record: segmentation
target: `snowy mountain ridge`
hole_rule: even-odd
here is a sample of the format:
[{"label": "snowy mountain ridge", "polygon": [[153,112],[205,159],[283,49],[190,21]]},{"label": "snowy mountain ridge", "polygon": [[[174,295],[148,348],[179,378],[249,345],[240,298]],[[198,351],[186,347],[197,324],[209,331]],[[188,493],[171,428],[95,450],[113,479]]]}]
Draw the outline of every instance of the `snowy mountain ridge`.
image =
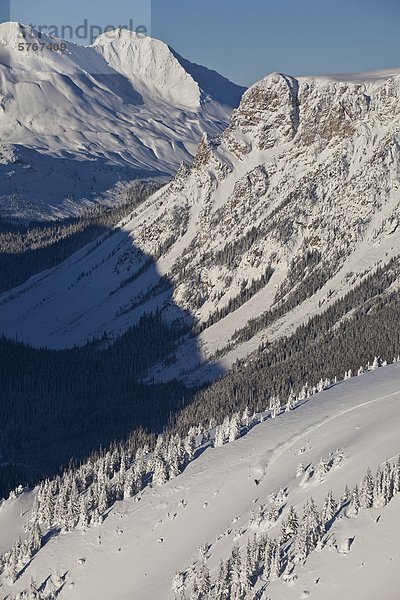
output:
[{"label": "snowy mountain ridge", "polygon": [[[203,131],[215,136],[226,126],[233,107],[237,106],[244,89],[235,85],[215,72],[185,60],[163,42],[122,29],[102,35],[88,48],[68,42],[66,52],[48,50],[47,46],[59,45],[62,41],[18,23],[2,23],[0,28],[0,142],[4,156],[15,148],[20,158],[18,163],[1,170],[3,178],[0,194],[7,213],[15,216],[33,213],[37,203],[37,216],[55,209],[61,210],[66,196],[74,195],[76,200],[93,199],[112,188],[117,181],[126,181],[141,176],[173,174],[181,161],[191,161]],[[27,48],[29,44],[44,45],[43,50],[37,51]],[[10,197],[22,204],[18,209],[10,203]],[[89,187],[84,181],[90,178]],[[57,179],[64,176],[62,183]]]},{"label": "snowy mountain ridge", "polygon": [[108,333],[111,337],[119,335],[146,313],[160,307],[167,321],[186,314],[194,336],[185,337],[169,363],[150,375],[165,380],[179,375],[190,381],[213,376],[213,369],[198,363],[216,363],[223,371],[264,344],[289,334],[365,281],[369,274],[398,259],[400,192],[399,114],[400,74],[390,72],[354,78],[296,78],[274,73],[252,86],[245,94],[227,129],[216,138],[204,135],[191,166],[183,164],[173,181],[135,209],[120,225],[115,234],[78,253],[54,269],[38,275],[25,284],[1,296],[1,331],[38,346],[65,347]]},{"label": "snowy mountain ridge", "polygon": [[[36,542],[34,527],[21,537],[34,540],[33,558],[11,585],[8,566],[1,580],[4,597],[28,587],[30,577],[36,582],[18,600],[36,598],[81,598],[124,598],[185,599],[225,598],[224,589],[229,590],[229,598],[292,599],[313,597],[317,599],[356,598],[395,600],[397,591],[394,587],[399,553],[397,542],[400,478],[398,433],[400,382],[397,363],[353,378],[324,390],[305,403],[293,403],[284,414],[264,413],[262,422],[252,427],[255,416],[243,415],[241,428],[249,432],[240,439],[239,422],[224,429],[231,439],[220,442],[216,433],[213,449],[208,446],[178,475],[171,470],[168,483],[156,465],[152,484],[133,497],[115,503],[96,526],[82,523],[60,536],[58,530]],[[1,551],[7,551],[27,517],[61,510],[62,502],[46,508],[36,503],[32,509],[33,493],[24,493],[9,499],[0,509],[0,521],[3,533]],[[153,459],[155,465],[165,455],[165,467],[174,465],[172,447],[157,443]],[[84,515],[90,493],[83,504],[70,504],[69,509]],[[121,468],[114,482],[117,487],[121,476],[128,483],[130,471]],[[115,458],[103,457],[109,468]],[[99,483],[101,490],[105,484],[99,470]],[[185,453],[191,448],[185,443]]]}]

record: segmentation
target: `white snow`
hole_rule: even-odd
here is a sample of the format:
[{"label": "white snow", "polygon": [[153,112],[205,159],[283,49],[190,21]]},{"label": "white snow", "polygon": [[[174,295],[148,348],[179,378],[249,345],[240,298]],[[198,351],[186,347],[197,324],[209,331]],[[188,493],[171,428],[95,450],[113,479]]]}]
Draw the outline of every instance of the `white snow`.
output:
[{"label": "white snow", "polygon": [[[399,453],[400,399],[400,364],[394,364],[345,381],[315,396],[294,410],[257,425],[245,437],[221,447],[207,450],[190,464],[184,473],[160,487],[146,489],[138,502],[132,499],[115,504],[104,523],[85,532],[77,530],[53,538],[42,548],[14,587],[13,593],[27,586],[32,575],[38,584],[57,571],[67,576],[59,599],[74,600],[125,600],[129,598],[163,600],[172,598],[170,587],[174,573],[199,564],[199,546],[207,545],[206,563],[214,577],[220,560],[228,557],[235,539],[244,548],[249,536],[258,530],[248,525],[255,510],[277,491],[283,490],[284,513],[291,504],[300,512],[305,501],[312,496],[319,507],[330,488],[337,500],[346,485],[358,484],[369,466],[374,470],[388,459],[395,459]],[[280,580],[269,585],[261,598],[273,600],[312,598],[316,600],[359,600],[397,600],[400,521],[400,497],[396,496],[385,508],[362,510],[356,518],[340,518],[329,532],[336,537],[338,549],[326,547],[310,555],[305,565],[296,567],[297,580],[287,584]],[[295,476],[299,463],[315,465],[330,454],[343,457],[320,481],[314,475],[309,479]],[[19,521],[7,505],[0,510],[0,529],[9,528],[12,519],[16,534]],[[282,516],[270,531],[272,536],[279,533]],[[349,538],[354,538],[346,554]],[[255,477],[260,480],[259,486],[254,484]]]},{"label": "white snow", "polygon": [[[366,275],[398,254],[400,241],[399,214],[400,201],[399,164],[399,77],[390,71],[381,77],[366,76],[365,83],[313,78],[299,80],[298,96],[301,100],[297,131],[292,131],[293,103],[289,98],[297,84],[286,76],[273,73],[247,91],[228,128],[216,143],[205,136],[199,149],[200,163],[188,171],[180,170],[172,182],[135,210],[132,216],[121,223],[121,230],[89,252],[90,248],[83,249],[57,267],[34,277],[25,284],[0,296],[1,313],[0,328],[7,336],[19,338],[37,346],[44,344],[56,349],[82,343],[106,331],[115,337],[136,323],[142,313],[162,307],[166,318],[181,317],[187,309],[195,319],[203,320],[239,293],[244,280],[258,279],[270,264],[275,271],[268,284],[239,308],[206,329],[199,336],[184,341],[176,353],[176,362],[167,368],[161,365],[151,375],[164,380],[180,376],[191,382],[210,379],[256,349],[260,343],[291,334],[298,326],[323,310],[358,284]],[[341,252],[343,256],[336,271],[319,290],[248,341],[227,349],[236,330],[246,325],[247,321],[274,307],[277,288],[286,282],[291,261],[302,258],[309,249],[317,249],[328,264]],[[238,256],[238,266],[202,265],[200,258],[238,240],[251,229],[267,229],[272,226],[255,245]],[[162,275],[172,277],[177,262],[183,258],[202,283],[194,286],[190,276],[173,279],[173,290],[137,304]],[[176,235],[176,241],[145,274],[128,285],[118,286],[140,268],[138,249],[150,258],[171,235]],[[193,306],[192,297],[201,285],[205,291],[206,302],[199,308]],[[267,122],[281,141],[272,143],[264,128]],[[288,239],[280,239],[279,232],[282,226],[291,227]],[[215,365],[213,354],[225,349],[225,353]],[[176,214],[184,216],[185,225],[176,224]]]},{"label": "white snow", "polygon": [[169,104],[195,112],[200,108],[201,92],[199,85],[183,68],[166,44],[158,40],[125,30],[118,30],[110,34],[103,34],[96,39],[93,46],[98,53],[105,58],[108,64],[117,71],[123,74],[130,80],[137,91],[167,100]]},{"label": "white snow", "polygon": [[[226,125],[233,107],[238,104],[243,89],[215,73],[184,60],[163,42],[123,30],[101,36],[89,48],[70,43],[65,53],[47,50],[37,51],[18,51],[18,43],[54,44],[60,41],[42,34],[41,38],[36,30],[18,23],[1,23],[0,28],[0,137],[3,156],[15,149],[19,162],[1,167],[0,174],[10,173],[0,186],[0,207],[12,216],[38,216],[62,210],[70,196],[81,203],[85,199],[94,200],[113,188],[116,182],[154,174],[173,174],[181,162],[191,160],[204,131],[216,136]],[[18,199],[18,207],[11,200],[15,195]]]}]

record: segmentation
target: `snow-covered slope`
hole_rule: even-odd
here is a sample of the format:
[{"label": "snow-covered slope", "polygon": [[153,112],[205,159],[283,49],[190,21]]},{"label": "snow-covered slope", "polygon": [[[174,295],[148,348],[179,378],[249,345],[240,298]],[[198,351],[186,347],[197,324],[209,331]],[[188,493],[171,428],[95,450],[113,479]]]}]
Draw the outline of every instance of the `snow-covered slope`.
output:
[{"label": "snow-covered slope", "polygon": [[[59,40],[17,23],[2,23],[0,29],[0,162],[2,179],[0,197],[9,214],[34,213],[35,203],[39,214],[60,206],[67,197],[92,199],[111,188],[118,181],[151,174],[173,174],[182,160],[191,160],[203,132],[215,135],[226,125],[233,107],[237,106],[244,90],[212,71],[185,61],[163,42],[124,30],[120,30],[100,36],[91,47],[84,47],[70,43],[64,53],[47,49],[47,45],[60,44]],[[18,44],[45,44],[43,51],[18,50]],[[6,158],[15,151],[11,162]]]},{"label": "snow-covered slope", "polygon": [[[267,534],[271,538],[277,537],[292,504],[300,516],[304,505],[312,496],[319,511],[329,490],[338,501],[347,485],[352,489],[360,483],[369,466],[373,473],[388,460],[395,466],[400,449],[398,432],[400,424],[400,367],[398,363],[343,382],[314,396],[291,411],[266,420],[252,428],[244,437],[218,448],[208,448],[187,467],[183,474],[158,487],[148,487],[137,497],[115,503],[102,525],[54,536],[45,543],[12,588],[3,580],[1,597],[28,587],[31,576],[46,594],[53,586],[60,591],[56,598],[71,600],[172,599],[171,583],[176,572],[184,573],[189,594],[196,574],[205,563],[213,581],[217,578],[220,560],[228,559],[236,541],[245,560],[247,540]],[[311,551],[305,563],[297,563],[287,582],[282,577],[265,585],[262,577],[257,581],[258,598],[274,600],[296,600],[310,598],[317,600],[398,600],[398,589],[400,495],[396,494],[386,506],[364,509],[353,515],[348,501],[330,525],[317,550]],[[23,528],[22,524],[28,517],[32,494],[24,494],[17,499],[7,501],[0,510],[1,550],[8,549]],[[278,513],[277,520],[269,521],[266,516],[274,502]],[[305,466],[299,476],[299,462]],[[204,599],[212,596],[195,596]]]},{"label": "snow-covered slope", "polygon": [[[375,269],[400,253],[400,170],[399,134],[400,122],[400,71],[339,77],[296,78],[274,73],[247,90],[227,129],[218,138],[203,137],[192,166],[182,165],[173,181],[139,207],[121,225],[119,231],[96,246],[85,249],[51,271],[36,276],[25,285],[0,296],[0,329],[9,336],[56,348],[80,344],[105,331],[116,336],[137,321],[140,315],[161,306],[168,319],[188,310],[196,337],[187,338],[176,353],[176,362],[159,374],[163,379],[198,367],[198,347],[211,362],[218,351],[220,367],[227,368],[239,357],[247,356],[261,343],[285,335],[312,316],[325,309]],[[234,334],[267,311],[267,319],[252,324],[251,332]]]}]

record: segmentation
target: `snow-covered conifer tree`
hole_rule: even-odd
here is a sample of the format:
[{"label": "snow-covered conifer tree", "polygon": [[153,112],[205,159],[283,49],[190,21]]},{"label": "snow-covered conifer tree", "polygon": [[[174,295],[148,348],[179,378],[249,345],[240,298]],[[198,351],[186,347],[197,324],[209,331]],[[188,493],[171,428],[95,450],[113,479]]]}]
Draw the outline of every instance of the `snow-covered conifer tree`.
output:
[{"label": "snow-covered conifer tree", "polygon": [[243,561],[242,568],[242,572],[247,569],[249,578],[252,576],[256,569],[257,559],[254,544],[255,538],[249,538],[246,547],[245,561]]},{"label": "snow-covered conifer tree", "polygon": [[317,509],[316,505],[312,497],[311,497],[308,502],[305,509],[310,542],[312,550],[314,549],[318,542],[322,537],[323,532],[322,529],[321,516]]},{"label": "snow-covered conifer tree", "polygon": [[322,521],[324,529],[326,530],[327,526],[333,519],[337,511],[337,504],[333,496],[332,490],[330,490],[324,501],[322,511]]},{"label": "snow-covered conifer tree", "polygon": [[189,463],[193,458],[195,448],[196,444],[196,436],[194,428],[190,428],[188,433],[185,438],[183,443],[184,453],[184,461],[185,465]]},{"label": "snow-covered conifer tree", "polygon": [[35,521],[30,527],[29,543],[29,547],[31,552],[31,557],[41,548],[42,540],[42,534],[40,526],[38,521]]},{"label": "snow-covered conifer tree", "polygon": [[352,494],[347,484],[346,485],[344,491],[339,501],[339,507],[341,507],[341,508],[345,505],[350,502]]},{"label": "snow-covered conifer tree", "polygon": [[263,563],[263,570],[262,577],[265,581],[269,581],[270,578],[271,562],[273,547],[273,541],[267,535],[265,542],[262,561]]},{"label": "snow-covered conifer tree", "polygon": [[362,482],[360,490],[360,507],[363,509],[367,509],[372,507],[374,502],[374,483],[371,471],[369,468]]},{"label": "snow-covered conifer tree", "polygon": [[159,456],[154,463],[154,467],[153,478],[152,480],[154,485],[157,486],[163,485],[167,480],[167,472],[166,465],[163,459]]},{"label": "snow-covered conifer tree", "polygon": [[307,558],[311,550],[310,543],[307,520],[303,513],[303,517],[299,526],[295,541],[294,548],[294,554],[293,559],[295,563],[303,564]]},{"label": "snow-covered conifer tree", "polygon": [[381,366],[381,359],[379,357],[375,356],[371,369],[372,370],[374,370]]},{"label": "snow-covered conifer tree", "polygon": [[6,562],[6,568],[5,570],[6,576],[11,585],[14,584],[18,577],[18,568],[19,556],[17,555],[17,551],[15,547],[13,547],[10,553]]},{"label": "snow-covered conifer tree", "polygon": [[228,439],[229,443],[234,441],[240,437],[240,418],[238,413],[236,413],[231,417],[230,422]]},{"label": "snow-covered conifer tree", "polygon": [[272,501],[269,509],[267,515],[267,519],[271,524],[276,522],[278,520],[279,516],[279,511],[275,501]]},{"label": "snow-covered conifer tree", "polygon": [[172,583],[172,590],[174,594],[174,600],[185,600],[186,596],[186,592],[185,579],[184,573],[179,572],[175,574]]},{"label": "snow-covered conifer tree", "polygon": [[295,536],[298,530],[298,517],[296,512],[293,506],[290,506],[286,519],[282,522],[281,529],[281,533],[282,543],[284,543],[290,539]]},{"label": "snow-covered conifer tree", "polygon": [[292,390],[289,394],[285,408],[285,412],[288,412],[294,408],[296,404],[296,398],[293,393]]},{"label": "snow-covered conifer tree", "polygon": [[213,600],[231,600],[230,585],[230,568],[229,561],[222,561],[221,559],[220,564],[219,571],[216,582],[214,592]]},{"label": "snow-covered conifer tree", "polygon": [[146,455],[145,449],[139,448],[136,453],[135,457],[134,468],[133,466],[135,486],[138,492],[142,490],[144,478],[146,474],[147,470],[147,466],[145,457]]},{"label": "snow-covered conifer tree", "polygon": [[126,499],[131,497],[135,495],[136,491],[136,489],[133,469],[129,469],[126,474],[125,479],[123,493],[123,498]]},{"label": "snow-covered conifer tree", "polygon": [[306,400],[308,397],[308,384],[305,384],[301,389],[300,394],[299,392],[298,399],[301,401]]},{"label": "snow-covered conifer tree", "polygon": [[400,455],[394,468],[393,481],[393,493],[396,494],[400,492]]},{"label": "snow-covered conifer tree", "polygon": [[98,499],[98,507],[100,514],[104,513],[109,507],[109,502],[108,485],[105,481],[100,487]]},{"label": "snow-covered conifer tree", "polygon": [[35,580],[31,577],[29,588],[29,600],[41,600],[41,595],[38,590],[37,587]]},{"label": "snow-covered conifer tree", "polygon": [[252,574],[249,559],[247,554],[241,562],[240,579],[240,598],[244,598],[248,595],[251,590],[252,586],[251,581],[251,576]]},{"label": "snow-covered conifer tree", "polygon": [[247,405],[243,413],[241,420],[243,426],[248,427],[250,422],[250,418],[248,406]]},{"label": "snow-covered conifer tree", "polygon": [[360,509],[360,503],[358,486],[356,485],[352,493],[352,495],[349,509],[347,514],[351,517],[353,517],[357,515]]},{"label": "snow-covered conifer tree", "polygon": [[382,492],[384,505],[388,504],[393,497],[393,492],[394,484],[393,477],[394,471],[390,463],[386,461],[383,471],[383,487]]},{"label": "snow-covered conifer tree", "polygon": [[236,597],[240,598],[241,586],[241,559],[239,547],[237,543],[235,543],[232,549],[230,561],[230,581],[231,597],[236,599]]},{"label": "snow-covered conifer tree", "polygon": [[269,579],[272,581],[278,579],[281,573],[281,568],[280,545],[280,540],[278,537],[278,540],[274,541],[272,545],[271,556],[270,575]]},{"label": "snow-covered conifer tree", "polygon": [[374,496],[374,507],[378,508],[382,508],[385,504],[383,492],[383,473],[380,467],[378,467],[375,477]]},{"label": "snow-covered conifer tree", "polygon": [[224,432],[223,427],[224,426],[220,425],[216,427],[214,441],[214,447],[217,448],[223,446],[225,442],[225,436]]},{"label": "snow-covered conifer tree", "polygon": [[81,529],[85,530],[90,524],[90,513],[89,508],[87,502],[87,497],[82,495],[80,499],[80,503],[79,516],[78,525]]},{"label": "snow-covered conifer tree", "polygon": [[279,396],[271,396],[269,405],[269,409],[271,412],[271,417],[274,418],[279,414],[281,407],[280,400]]},{"label": "snow-covered conifer tree", "polygon": [[321,458],[318,464],[317,469],[317,476],[319,480],[319,481],[323,481],[326,475],[329,471],[330,469],[330,465],[328,460]]}]

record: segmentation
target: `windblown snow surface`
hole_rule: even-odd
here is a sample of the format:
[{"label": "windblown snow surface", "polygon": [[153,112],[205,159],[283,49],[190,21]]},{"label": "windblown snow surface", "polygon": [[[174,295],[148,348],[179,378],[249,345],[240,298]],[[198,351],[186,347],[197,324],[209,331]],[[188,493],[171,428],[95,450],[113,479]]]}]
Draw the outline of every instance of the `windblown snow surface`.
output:
[{"label": "windblown snow surface", "polygon": [[[313,497],[319,509],[330,489],[338,500],[346,484],[351,488],[360,482],[369,466],[374,471],[386,461],[396,459],[400,451],[400,367],[398,363],[342,382],[312,397],[294,410],[258,424],[244,437],[218,448],[208,448],[189,465],[184,473],[158,488],[146,488],[138,500],[130,499],[116,503],[102,524],[85,532],[77,530],[50,539],[34,558],[11,591],[3,582],[0,592],[2,598],[27,587],[32,576],[39,585],[58,572],[65,577],[65,584],[58,597],[62,600],[166,600],[172,598],[171,585],[175,572],[200,567],[199,546],[208,545],[205,562],[215,578],[220,559],[227,559],[235,540],[242,549],[251,535],[261,532],[249,522],[261,504],[268,504],[270,496],[283,489],[282,514],[268,532],[272,536],[278,536],[281,522],[292,504],[300,514],[306,500]],[[400,495],[396,495],[384,508],[365,509],[352,519],[344,514],[333,523],[328,535],[330,541],[319,551],[313,550],[304,565],[295,565],[296,578],[289,582],[279,580],[269,583],[261,594],[261,598],[275,600],[399,600],[398,575],[400,563]],[[23,524],[28,516],[33,493],[25,493],[17,499],[7,501],[0,510],[1,551],[7,550],[19,534],[23,535]],[[332,456],[334,466],[320,480],[311,473],[320,459]],[[295,477],[300,461],[306,466],[306,476]]]},{"label": "windblown snow surface", "polygon": [[[232,109],[237,106],[244,90],[215,72],[185,60],[163,42],[122,29],[99,36],[91,47],[83,47],[69,42],[66,52],[51,51],[46,46],[60,44],[60,40],[39,33],[31,27],[15,23],[2,23],[0,31],[0,209],[9,216],[36,217],[71,212],[71,200],[77,207],[85,200],[96,200],[119,183],[138,177],[173,174],[182,160],[191,161],[204,131],[214,136],[227,125]],[[39,51],[18,49],[20,44],[42,44],[45,48]]]}]

